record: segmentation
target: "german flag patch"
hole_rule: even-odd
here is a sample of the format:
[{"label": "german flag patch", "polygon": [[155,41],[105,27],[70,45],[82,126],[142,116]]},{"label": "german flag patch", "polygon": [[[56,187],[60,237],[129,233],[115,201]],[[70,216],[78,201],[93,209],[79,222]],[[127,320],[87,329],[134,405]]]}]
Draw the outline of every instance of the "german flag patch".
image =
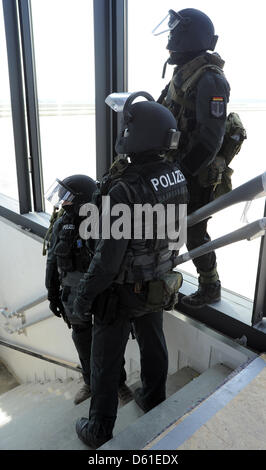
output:
[{"label": "german flag patch", "polygon": [[210,103],[210,111],[211,117],[217,118],[217,119],[221,118],[225,116],[225,109],[226,109],[225,105],[224,98],[219,96],[215,96],[211,98]]}]

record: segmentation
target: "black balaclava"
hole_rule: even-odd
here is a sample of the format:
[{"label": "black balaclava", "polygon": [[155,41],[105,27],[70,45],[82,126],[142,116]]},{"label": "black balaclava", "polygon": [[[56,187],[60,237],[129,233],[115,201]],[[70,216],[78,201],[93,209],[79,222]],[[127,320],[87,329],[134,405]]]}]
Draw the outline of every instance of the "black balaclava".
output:
[{"label": "black balaclava", "polygon": [[199,50],[201,51],[183,52],[184,53],[178,52],[171,52],[170,56],[165,63],[163,69],[162,78],[166,77],[165,76],[166,68],[168,64],[171,65],[176,65],[180,67],[191,61],[197,57],[205,53],[207,51],[205,50]]},{"label": "black balaclava", "polygon": [[203,50],[199,50],[201,51],[183,52],[184,53],[178,52],[171,52],[168,60],[168,64],[182,66],[189,62],[198,56],[201,55],[207,51]]}]

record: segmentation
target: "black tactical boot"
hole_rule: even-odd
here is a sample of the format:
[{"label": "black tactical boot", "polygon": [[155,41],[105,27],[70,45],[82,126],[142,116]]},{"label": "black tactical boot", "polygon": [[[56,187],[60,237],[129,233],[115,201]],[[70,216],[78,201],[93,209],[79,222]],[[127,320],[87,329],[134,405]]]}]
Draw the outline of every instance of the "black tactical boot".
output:
[{"label": "black tactical boot", "polygon": [[120,400],[122,405],[124,405],[126,404],[133,399],[133,395],[131,390],[124,382],[123,384],[119,386],[118,393],[119,400]]},{"label": "black tactical boot", "polygon": [[91,392],[90,385],[84,384],[76,394],[74,398],[74,404],[76,405],[86,400],[91,396]]},{"label": "black tactical boot", "polygon": [[133,393],[135,401],[137,404],[145,413],[149,411],[150,408],[145,404],[142,395],[142,388],[137,388]]},{"label": "black tactical boot", "polygon": [[102,436],[92,434],[89,429],[88,424],[89,426],[89,419],[87,418],[82,417],[77,420],[76,425],[76,431],[79,438],[82,442],[92,449],[96,449],[102,445],[113,437],[112,434],[108,435],[100,435]]},{"label": "black tactical boot", "polygon": [[196,292],[188,296],[184,296],[181,301],[182,304],[191,308],[195,308],[196,309],[212,303],[217,302],[221,299],[221,284],[219,280],[213,283],[199,283],[199,287]]},{"label": "black tactical boot", "polygon": [[146,413],[161,403],[164,399],[164,398],[158,401],[157,399],[155,403],[146,403],[148,402],[144,400],[143,394],[143,390],[140,386],[140,388],[137,388],[133,393],[134,399],[138,406]]}]

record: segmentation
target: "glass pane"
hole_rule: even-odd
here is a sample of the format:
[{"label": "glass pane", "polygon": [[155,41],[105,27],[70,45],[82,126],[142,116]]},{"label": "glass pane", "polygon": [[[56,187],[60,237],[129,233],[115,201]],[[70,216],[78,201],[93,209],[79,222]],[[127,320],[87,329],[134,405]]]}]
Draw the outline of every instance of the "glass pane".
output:
[{"label": "glass pane", "polygon": [[0,68],[1,72],[0,77],[0,135],[1,161],[0,184],[0,192],[14,199],[18,199],[17,179],[14,142],[12,120],[9,81],[5,33],[4,26],[3,9],[0,7],[0,42],[1,46],[0,61]]},{"label": "glass pane", "polygon": [[[95,121],[95,102],[93,6],[93,0],[32,0],[32,12],[38,95],[44,183],[45,190],[51,185],[56,178],[62,179],[73,174],[86,174],[93,178],[96,178]],[[52,208],[46,200],[46,211],[51,212]]]},{"label": "glass pane", "polygon": [[[216,3],[210,0],[197,0],[189,3],[189,7],[198,9],[206,13],[213,21],[216,33],[219,37],[216,50],[225,61],[225,73],[231,85],[231,97],[228,112],[234,111],[239,114],[247,130],[248,138],[244,143],[241,151],[230,165],[234,171],[233,178],[233,187],[236,187],[265,171],[264,141],[266,112],[266,95],[265,86],[266,62],[260,58],[264,56],[265,31],[264,22],[266,7],[264,0],[257,0],[255,9],[239,0],[230,3],[230,9],[217,9]],[[129,34],[128,43],[129,91],[145,90],[150,93],[157,99],[173,75],[173,66],[167,65],[165,78],[161,79],[163,66],[168,57],[168,53],[166,49],[168,33],[156,37],[152,35],[152,31],[167,14],[169,9],[180,9],[188,8],[187,2],[181,1],[174,5],[172,0],[166,0],[159,2],[152,0],[128,0],[129,10],[128,14]],[[218,269],[223,286],[253,300],[256,278],[260,239],[252,241],[242,242],[217,250]],[[244,207],[243,203],[214,216],[207,225],[212,240],[242,226],[241,217]],[[263,217],[264,200],[257,200],[252,205],[248,214],[249,222]],[[192,261],[182,266],[184,270],[194,275],[197,274]]]}]

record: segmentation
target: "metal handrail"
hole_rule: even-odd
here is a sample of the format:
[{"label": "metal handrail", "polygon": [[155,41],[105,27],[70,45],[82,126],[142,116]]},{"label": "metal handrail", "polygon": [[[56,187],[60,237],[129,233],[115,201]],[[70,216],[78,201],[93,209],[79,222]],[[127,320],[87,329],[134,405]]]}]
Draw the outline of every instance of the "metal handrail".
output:
[{"label": "metal handrail", "polygon": [[0,345],[13,349],[22,353],[27,354],[36,358],[55,364],[75,371],[79,373],[83,373],[81,368],[78,364],[51,356],[46,354],[41,354],[36,352],[11,343],[1,340],[0,341]]},{"label": "metal handrail", "polygon": [[44,295],[34,301],[33,301],[18,309],[12,312],[8,315],[10,317],[14,316],[19,315],[32,308],[47,300],[47,295],[48,294]]},{"label": "metal handrail", "polygon": [[9,334],[17,333],[21,334],[22,333],[28,328],[34,325],[38,324],[43,321],[52,318],[54,318],[54,314],[50,313],[48,313],[48,314],[42,317],[27,323],[22,323],[21,326],[18,327],[13,329],[4,327]]},{"label": "metal handrail", "polygon": [[49,318],[53,317],[53,314],[50,312],[40,318],[35,319],[27,323],[26,321],[25,314],[26,311],[31,309],[44,302],[47,301],[47,294],[46,294],[31,302],[23,306],[18,309],[8,313],[7,307],[0,307],[0,313],[4,316],[7,321],[14,319],[12,318],[17,318],[21,320],[21,326],[13,328],[7,324],[3,327],[11,334],[16,333],[22,333],[27,328]]}]

